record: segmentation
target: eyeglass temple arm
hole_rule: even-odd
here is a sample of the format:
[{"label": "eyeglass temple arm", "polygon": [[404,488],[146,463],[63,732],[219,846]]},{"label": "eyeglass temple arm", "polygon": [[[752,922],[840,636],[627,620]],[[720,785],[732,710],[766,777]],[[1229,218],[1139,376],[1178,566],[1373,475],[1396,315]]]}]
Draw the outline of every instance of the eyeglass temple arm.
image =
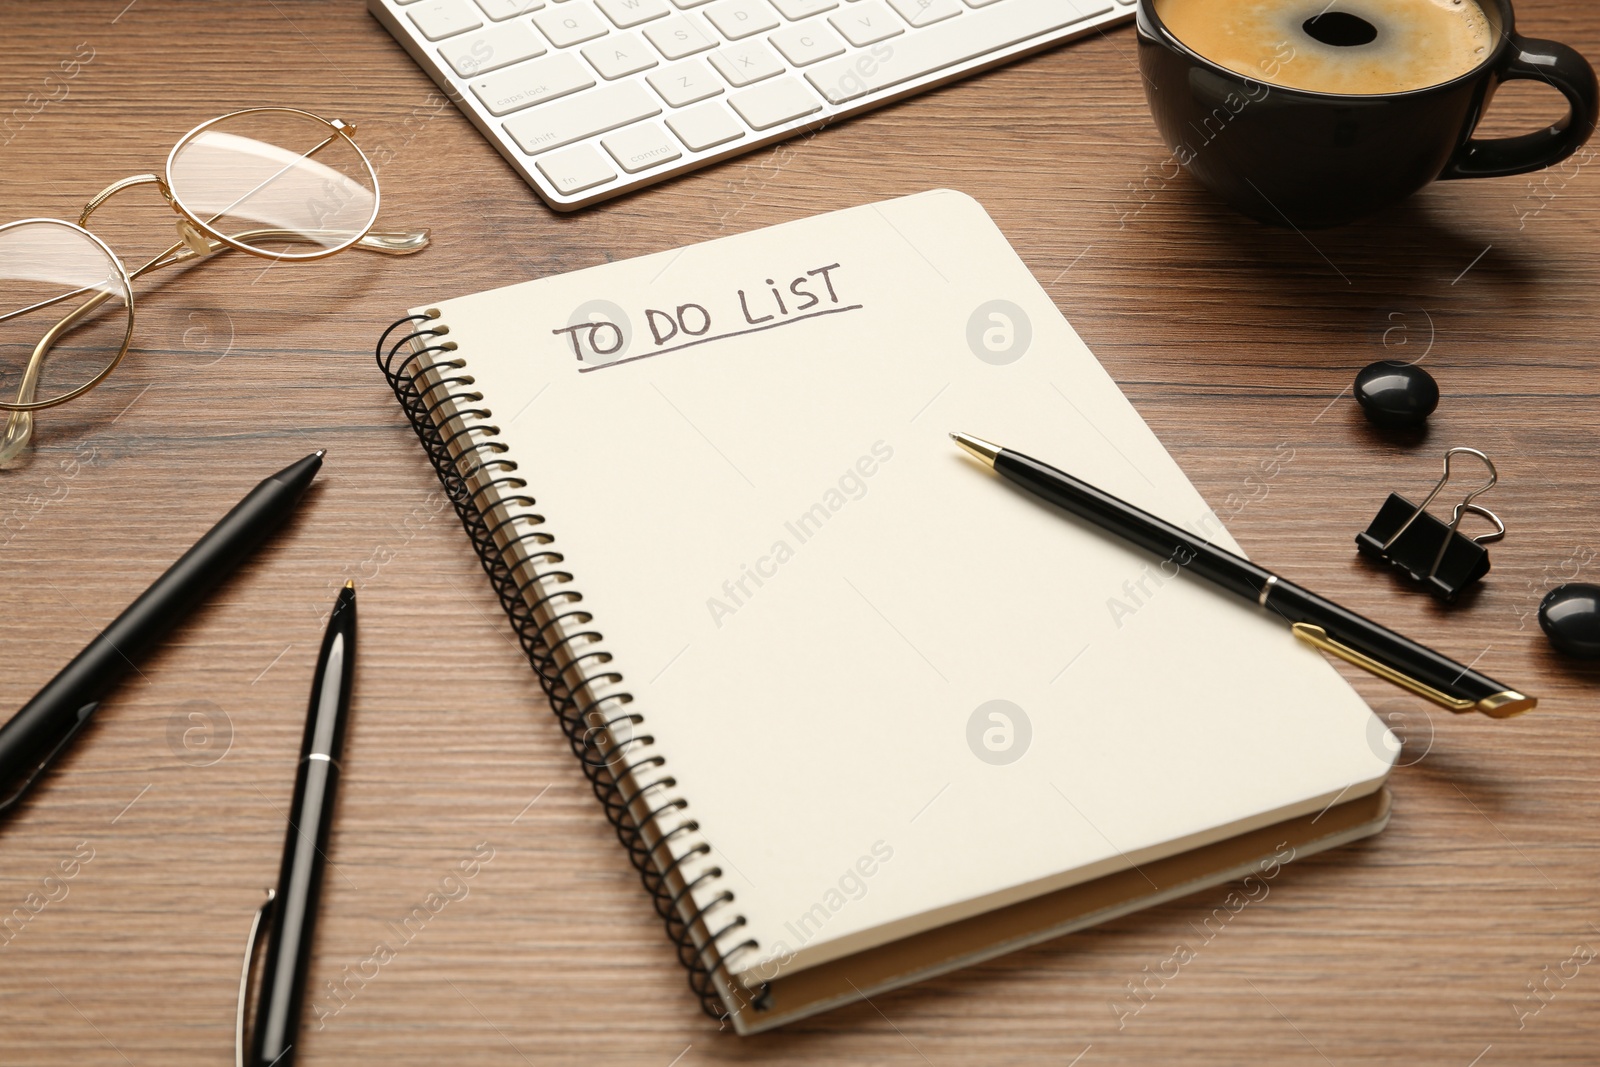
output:
[{"label": "eyeglass temple arm", "polygon": [[[429,230],[415,231],[374,231],[363,235],[353,246],[383,254],[404,255],[420,251],[430,243]],[[87,227],[90,216],[110,198],[126,189],[146,184],[155,184],[164,199],[176,209],[177,205],[166,181],[157,174],[144,174],[127,177],[105,188],[87,203],[78,220],[78,225]],[[202,254],[214,254],[228,248],[221,242],[199,234],[209,247],[208,253],[200,253],[185,242],[173,246],[130,273],[130,278],[136,278],[152,270]],[[338,231],[308,231],[277,229],[262,229],[234,235],[239,240],[245,242],[253,240],[288,240],[298,236],[339,235]]]},{"label": "eyeglass temple arm", "polygon": [[[21,404],[32,403],[40,370],[50,350],[63,334],[81,319],[105,303],[113,295],[102,290],[70,312],[47,332],[35,348],[28,362],[14,402]],[[370,232],[359,239],[353,247],[388,255],[409,255],[426,248],[431,240],[429,230]],[[5,462],[20,452],[31,438],[32,412],[11,410],[0,440],[0,462]],[[179,242],[129,274],[131,279],[157,269],[194,258],[199,255],[185,243]],[[287,239],[300,234],[296,231],[263,229],[239,234],[240,240]],[[88,290],[80,289],[23,310],[31,311],[70,299]],[[221,242],[207,239],[211,254],[229,250]],[[1,321],[11,316],[0,316]]]},{"label": "eyeglass temple arm", "polygon": [[[429,246],[430,230],[369,232],[351,246],[386,255],[411,255]],[[129,274],[130,280],[160,268],[193,258],[198,254],[182,242],[172,246]],[[94,287],[82,287],[16,310],[0,314],[0,322],[64,302],[91,292]],[[242,240],[276,239],[281,240],[305,234],[301,231],[263,229],[240,234]],[[229,250],[220,242],[208,239],[209,255]]]},{"label": "eyeglass temple arm", "polygon": [[[409,255],[422,250],[430,244],[431,232],[425,229],[418,231],[372,231],[362,236],[351,247],[387,255]],[[130,279],[136,279],[152,271],[201,256],[208,256],[229,251],[230,247],[219,241],[201,235],[208,245],[208,252],[200,253],[185,242],[175,244],[131,272]],[[280,229],[260,229],[241,232],[233,236],[242,242],[262,240],[288,240],[320,234],[338,236],[340,231],[319,231]]]},{"label": "eyeglass temple arm", "polygon": [[[414,231],[375,231],[366,234],[351,246],[386,255],[410,255],[427,247],[431,239],[429,230]],[[130,281],[157,269],[194,258],[201,254],[180,241],[129,273]],[[57,338],[62,328],[76,321],[86,311],[100,306],[111,294],[101,291],[90,302],[75,310],[54,327],[31,358],[28,370],[30,374]],[[237,236],[242,240],[285,240],[314,233],[332,233],[336,231],[304,231],[273,229],[262,229],[243,232]],[[92,287],[80,288],[11,312],[0,314],[0,322],[72,299],[91,291]],[[229,246],[208,238],[208,255],[229,251]]]},{"label": "eyeglass temple arm", "polygon": [[[411,231],[370,231],[357,240],[351,247],[388,255],[410,255],[429,246],[431,239],[431,230],[424,229]],[[236,239],[246,243],[258,240],[289,240],[296,237],[341,236],[350,231],[294,229],[261,229],[246,231],[234,235]],[[228,249],[220,242],[208,239],[213,254]]]},{"label": "eyeglass temple arm", "polygon": [[[37,344],[26,366],[17,394],[16,403],[28,404],[33,402],[39,376],[45,357],[60,337],[81,319],[90,314],[114,295],[103,291],[98,293],[73,310],[51,328]],[[30,410],[13,410],[8,413],[4,434],[0,434],[0,462],[8,461],[24,449],[31,438],[33,419]]]}]

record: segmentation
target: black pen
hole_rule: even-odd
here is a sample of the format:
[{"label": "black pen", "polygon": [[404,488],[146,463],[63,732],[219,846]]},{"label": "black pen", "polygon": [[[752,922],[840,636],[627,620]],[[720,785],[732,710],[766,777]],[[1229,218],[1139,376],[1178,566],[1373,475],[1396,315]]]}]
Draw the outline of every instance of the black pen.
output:
[{"label": "black pen", "polygon": [[262,481],[108,626],[0,730],[0,789],[13,782],[15,787],[0,804],[0,813],[15,805],[31,785],[81,731],[99,705],[128,671],[291,515],[320,467],[324,451],[320,450]]},{"label": "black pen", "polygon": [[1295,637],[1457,713],[1477,711],[1494,718],[1507,718],[1533,709],[1537,701],[1278,576],[1240,556],[1216,546],[1047,464],[964,433],[951,433],[952,438],[969,453],[1011,481],[1050,502],[1272,611],[1289,622]]},{"label": "black pen", "polygon": [[[347,582],[338,596],[324,636],[315,673],[277,888],[262,910],[274,913],[248,1058],[239,1060],[248,1067],[292,1067],[302,1014],[307,971],[311,956],[317,903],[324,872],[353,677],[356,630],[354,582]],[[244,991],[249,977],[251,953],[247,952],[242,980],[238,1034],[242,1051]],[[253,950],[260,918],[249,942]]]}]

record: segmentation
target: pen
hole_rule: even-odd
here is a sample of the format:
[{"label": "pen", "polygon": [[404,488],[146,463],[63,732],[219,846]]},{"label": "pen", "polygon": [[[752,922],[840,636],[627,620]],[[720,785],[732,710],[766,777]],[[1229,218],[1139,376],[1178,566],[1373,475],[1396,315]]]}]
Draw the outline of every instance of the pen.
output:
[{"label": "pen", "polygon": [[[355,589],[349,581],[339,593],[324,636],[314,678],[277,888],[263,909],[274,912],[248,1058],[240,1061],[250,1067],[292,1067],[302,1012],[306,977],[312,949],[317,900],[324,872],[353,677],[356,630]],[[247,950],[241,992],[238,1037],[242,1039],[244,993],[252,960]],[[250,947],[254,947],[256,930],[252,931]]]},{"label": "pen", "polygon": [[1537,701],[1278,576],[1240,556],[1212,544],[1043,462],[966,434],[952,432],[951,437],[970,454],[1012,482],[1083,519],[1163,557],[1286,619],[1296,637],[1456,713],[1477,711],[1494,718],[1508,718],[1535,708]]},{"label": "pen", "polygon": [[0,804],[0,814],[14,806],[49,765],[62,754],[122,677],[271,534],[296,507],[321,465],[324,451],[320,450],[262,481],[114,620],[12,718],[0,728],[0,787],[15,781],[18,785]]}]

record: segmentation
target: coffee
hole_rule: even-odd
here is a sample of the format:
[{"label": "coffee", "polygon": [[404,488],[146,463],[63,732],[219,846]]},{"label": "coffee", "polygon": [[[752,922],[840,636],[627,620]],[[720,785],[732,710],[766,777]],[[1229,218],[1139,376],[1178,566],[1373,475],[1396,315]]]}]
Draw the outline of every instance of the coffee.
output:
[{"label": "coffee", "polygon": [[1484,62],[1493,50],[1496,31],[1477,0],[1270,0],[1155,0],[1154,9],[1169,31],[1194,52],[1238,74],[1277,86],[1342,95],[1367,95],[1399,93],[1441,84],[1470,72]]}]

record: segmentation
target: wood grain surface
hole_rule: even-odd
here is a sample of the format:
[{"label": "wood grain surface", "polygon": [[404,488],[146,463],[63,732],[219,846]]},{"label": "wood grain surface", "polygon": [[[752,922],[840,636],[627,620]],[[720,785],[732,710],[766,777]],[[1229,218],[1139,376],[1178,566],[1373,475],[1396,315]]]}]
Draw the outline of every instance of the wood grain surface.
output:
[{"label": "wood grain surface", "polygon": [[[106,704],[90,734],[0,832],[0,915],[28,914],[0,932],[0,1064],[219,1065],[230,1062],[238,965],[251,913],[274,878],[323,613],[347,576],[359,583],[364,644],[315,962],[315,985],[362,974],[344,1003],[323,997],[301,1046],[303,1064],[1168,1064],[1593,1064],[1600,1054],[1600,918],[1599,671],[1554,656],[1534,620],[1539,596],[1560,580],[1599,574],[1600,179],[1588,153],[1543,176],[1438,185],[1373,221],[1307,236],[1242,220],[1185,178],[1155,178],[1166,155],[1147,113],[1127,27],[572,217],[550,213],[354,0],[181,3],[176,0],[5,0],[0,115],[23,113],[0,133],[0,217],[75,216],[86,198],[121,176],[159,169],[179,135],[231,108],[286,103],[359,123],[359,141],[381,162],[386,227],[432,226],[434,246],[408,261],[350,252],[317,265],[279,266],[231,255],[141,288],[137,344],[122,369],[86,399],[44,415],[32,458],[0,478],[0,706],[17,707],[263,475],[321,446],[330,458],[301,513]],[[1195,930],[1226,894],[1217,890],[750,1040],[733,1037],[699,1014],[637,881],[579,773],[458,526],[371,358],[376,334],[406,306],[942,185],[975,195],[1253,557],[1544,698],[1536,714],[1510,722],[1452,718],[1362,677],[1354,682],[1406,741],[1391,828],[1366,843],[1293,865],[1208,943]],[[1352,541],[1390,490],[1425,492],[1449,445],[1487,450],[1503,474],[1489,502],[1511,529],[1479,594],[1447,611],[1358,559]],[[1425,356],[1445,395],[1426,435],[1384,436],[1363,423],[1347,390],[1357,369],[1376,358]],[[1520,0],[1519,29],[1600,56],[1600,23],[1587,0]],[[152,195],[109,206],[97,230],[128,256],[171,240],[172,215]],[[1529,130],[1558,114],[1556,95],[1518,85],[1501,94],[1491,127]],[[381,966],[368,962],[376,943],[441,887],[453,898]],[[461,885],[446,881],[475,851],[493,856]],[[1199,948],[1174,977],[1170,959],[1179,941]],[[60,62],[93,54],[62,82]]]}]

